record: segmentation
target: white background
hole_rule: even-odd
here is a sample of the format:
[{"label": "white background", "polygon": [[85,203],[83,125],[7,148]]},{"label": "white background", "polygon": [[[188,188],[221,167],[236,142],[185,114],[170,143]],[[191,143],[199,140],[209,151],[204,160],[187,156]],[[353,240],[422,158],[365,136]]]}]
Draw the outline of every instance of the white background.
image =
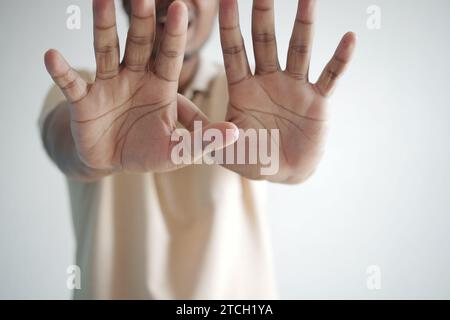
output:
[{"label": "white background", "polygon": [[[314,80],[331,55],[342,34],[349,30],[356,31],[359,39],[355,60],[332,100],[332,126],[326,155],[316,175],[306,184],[298,186],[270,185],[270,202],[269,213],[277,275],[282,298],[450,298],[450,158],[450,118],[449,1],[320,0],[311,73]],[[66,267],[74,262],[74,241],[65,180],[46,157],[39,138],[37,120],[40,108],[51,82],[45,71],[42,57],[47,48],[57,47],[75,67],[94,68],[90,1],[63,0],[15,1],[0,2],[0,234],[0,298],[71,298],[66,286]],[[296,8],[296,0],[276,0],[278,40],[281,52],[280,57],[285,57]],[[71,3],[82,7],[82,28],[79,32],[66,30],[66,9]],[[373,3],[382,8],[382,30],[368,31],[366,10]],[[382,274],[382,289],[377,291],[368,290],[366,268],[371,265],[380,266]],[[250,53],[250,0],[240,0],[242,24]],[[217,28],[205,52],[211,59],[221,57]],[[125,34],[126,18],[120,15],[121,36]]]}]

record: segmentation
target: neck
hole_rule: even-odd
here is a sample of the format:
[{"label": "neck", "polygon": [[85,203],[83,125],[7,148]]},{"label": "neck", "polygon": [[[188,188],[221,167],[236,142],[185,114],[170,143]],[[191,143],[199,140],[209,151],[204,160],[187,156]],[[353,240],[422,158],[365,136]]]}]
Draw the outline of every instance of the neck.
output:
[{"label": "neck", "polygon": [[195,55],[190,57],[186,60],[184,61],[182,69],[179,80],[179,84],[178,91],[179,93],[183,93],[191,83],[193,80],[197,72],[200,59],[198,54]]}]

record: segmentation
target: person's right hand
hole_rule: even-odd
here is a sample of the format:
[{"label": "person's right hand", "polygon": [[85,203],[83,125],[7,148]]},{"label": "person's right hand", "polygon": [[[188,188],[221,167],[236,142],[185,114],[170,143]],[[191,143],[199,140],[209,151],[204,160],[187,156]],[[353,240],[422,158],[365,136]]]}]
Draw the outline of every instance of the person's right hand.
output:
[{"label": "person's right hand", "polygon": [[60,87],[70,104],[71,129],[76,148],[81,160],[90,168],[101,170],[137,172],[151,171],[159,172],[172,170],[178,168],[171,160],[171,152],[176,142],[171,142],[171,136],[175,129],[178,121],[188,129],[192,130],[194,120],[203,120],[204,130],[211,128],[219,129],[228,140],[224,142],[224,147],[235,142],[226,133],[227,129],[238,130],[232,123],[209,124],[206,118],[192,102],[177,93],[179,76],[182,68],[185,49],[188,20],[187,8],[181,1],[175,1],[169,8],[162,41],[155,59],[151,59],[156,27],[154,0],[132,0],[132,16],[123,63],[120,63],[120,53],[116,25],[114,0],[93,0],[94,18],[94,44],[97,67],[96,78],[94,84],[87,84],[56,50],[49,50],[45,56],[46,67],[56,84]]}]

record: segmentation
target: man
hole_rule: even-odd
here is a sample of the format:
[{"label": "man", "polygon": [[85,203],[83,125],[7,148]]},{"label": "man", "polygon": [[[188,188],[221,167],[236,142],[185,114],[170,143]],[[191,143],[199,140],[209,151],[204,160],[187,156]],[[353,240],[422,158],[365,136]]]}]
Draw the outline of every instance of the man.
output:
[{"label": "man", "polygon": [[[95,81],[89,84],[54,50],[47,51],[45,58],[47,70],[64,94],[65,102],[52,91],[45,103],[41,118],[42,136],[47,152],[69,180],[73,216],[77,240],[77,262],[82,272],[82,289],[74,294],[76,298],[235,299],[265,299],[276,298],[264,212],[264,186],[254,180],[293,184],[303,182],[314,172],[322,153],[327,117],[326,100],[350,60],[356,38],[351,32],[345,35],[331,60],[315,85],[308,81],[308,72],[311,53],[315,0],[300,0],[285,71],[279,66],[274,27],[274,0],[253,0],[253,35],[256,72],[251,74],[239,26],[237,0],[192,0],[188,1],[140,0],[124,1],[131,20],[124,57],[120,62],[114,3],[110,0],[94,0],[94,46],[97,65]],[[261,164],[190,165],[182,168],[173,162],[170,155],[175,145],[171,138],[179,123],[193,133],[195,121],[201,121],[205,130],[216,129],[226,137],[216,150],[234,148],[239,137],[238,129],[278,129],[280,154],[278,173],[268,176],[260,175]],[[226,76],[221,76],[220,67],[208,64],[199,54],[208,37],[218,10]]]}]

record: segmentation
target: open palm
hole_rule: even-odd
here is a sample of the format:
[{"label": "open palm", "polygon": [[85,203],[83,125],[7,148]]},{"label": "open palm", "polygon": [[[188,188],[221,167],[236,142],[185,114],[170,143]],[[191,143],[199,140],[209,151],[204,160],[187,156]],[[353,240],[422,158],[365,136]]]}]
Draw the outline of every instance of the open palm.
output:
[{"label": "open palm", "polygon": [[[179,77],[183,63],[188,22],[186,6],[181,2],[174,2],[169,9],[164,35],[155,60],[150,59],[155,39],[155,0],[133,0],[131,24],[127,39],[124,61],[120,63],[119,45],[116,27],[114,1],[106,0],[94,0],[94,43],[97,66],[96,79],[93,84],[88,84],[71,68],[60,54],[54,50],[48,51],[45,58],[47,69],[70,103],[71,127],[75,144],[80,157],[86,165],[92,168],[105,170],[138,172],[147,171],[165,171],[175,169],[176,165],[171,160],[171,151],[175,143],[171,141],[171,136],[175,129],[178,121],[191,130],[193,120],[208,121],[193,103],[177,93]],[[235,127],[231,124],[219,123],[211,126],[223,131]]]},{"label": "open palm", "polygon": [[[305,180],[315,169],[321,157],[326,132],[327,112],[326,102],[334,87],[337,79],[343,72],[350,60],[355,45],[355,36],[351,32],[345,35],[331,60],[316,83],[310,83],[308,77],[313,35],[315,0],[300,0],[294,28],[290,44],[286,69],[282,71],[279,64],[274,24],[274,0],[253,0],[253,25],[252,29],[256,69],[255,74],[251,73],[239,24],[239,18],[236,0],[222,0],[220,11],[221,38],[225,64],[229,86],[229,107],[227,119],[242,129],[278,129],[280,134],[279,149],[280,149],[279,170],[277,174],[265,179],[281,182],[296,182]],[[248,166],[232,164],[231,169],[251,178],[261,178],[259,169],[260,165]]]}]

